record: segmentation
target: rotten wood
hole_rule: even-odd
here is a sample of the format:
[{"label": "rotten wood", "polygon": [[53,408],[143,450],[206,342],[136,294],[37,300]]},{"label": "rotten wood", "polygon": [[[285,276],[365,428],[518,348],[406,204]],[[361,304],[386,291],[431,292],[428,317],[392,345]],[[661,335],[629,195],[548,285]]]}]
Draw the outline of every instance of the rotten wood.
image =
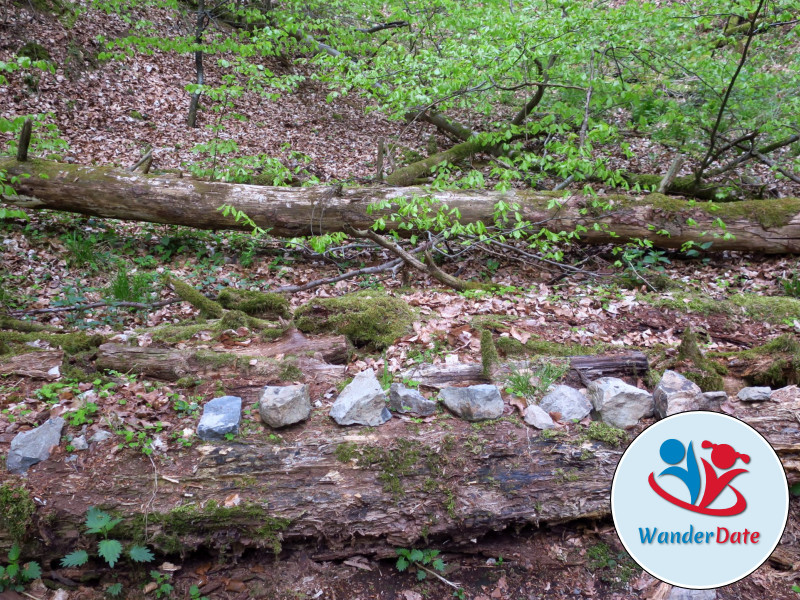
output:
[{"label": "rotten wood", "polygon": [[4,359],[0,361],[0,375],[8,375],[12,374],[25,377],[48,380],[52,381],[60,377],[60,370],[63,360],[63,351],[59,350],[48,350],[23,354]]},{"label": "rotten wood", "polygon": [[[0,161],[0,170],[6,169],[10,176],[32,174],[11,184],[20,196],[4,196],[3,202],[25,208],[60,210],[110,218],[184,225],[200,229],[230,229],[247,230],[249,226],[222,215],[218,208],[227,203],[235,206],[272,235],[291,237],[341,231],[345,223],[357,229],[370,229],[377,217],[390,215],[395,208],[369,213],[367,207],[377,202],[429,196],[460,212],[462,224],[478,222],[493,223],[496,202],[518,205],[520,216],[531,223],[531,232],[541,228],[569,232],[584,226],[579,241],[593,244],[620,243],[633,239],[648,239],[659,248],[678,248],[687,242],[713,242],[710,251],[736,250],[768,253],[800,253],[800,199],[788,198],[766,201],[747,201],[710,205],[660,196],[607,198],[611,210],[597,215],[585,197],[566,197],[559,206],[550,206],[553,197],[529,189],[500,192],[458,190],[438,191],[424,188],[390,188],[380,187],[344,188],[339,196],[330,197],[328,186],[305,188],[278,188],[145,175],[109,167],[90,167],[37,160],[21,163],[7,158]],[[707,232],[716,230],[716,219],[725,221],[727,237],[712,238]],[[387,219],[387,229],[396,228],[398,224]]]},{"label": "rotten wood", "polygon": [[[101,506],[125,519],[114,533],[116,540],[145,542],[155,550],[182,553],[202,548],[237,555],[250,548],[278,548],[303,551],[316,561],[361,556],[390,557],[396,547],[426,547],[446,542],[449,549],[474,546],[474,541],[492,533],[609,516],[609,488],[623,450],[580,438],[543,439],[522,424],[504,421],[476,432],[466,422],[448,420],[449,429],[429,427],[415,434],[398,418],[376,429],[343,428],[332,424],[324,406],[284,445],[276,445],[253,433],[243,443],[221,441],[150,459],[137,452],[87,452],[78,463],[65,461],[67,454],[57,450],[50,459],[29,469],[26,482],[37,491],[37,510],[24,551],[42,558],[61,557],[78,543],[88,506]],[[800,480],[800,393],[786,394],[780,402],[726,403],[722,409],[755,427],[777,450],[792,484]],[[9,534],[0,520],[0,546],[9,546]]]},{"label": "rotten wood", "polygon": [[217,375],[235,371],[245,376],[257,376],[281,379],[288,366],[297,367],[306,378],[313,379],[329,377],[333,380],[344,379],[346,358],[348,351],[345,344],[337,340],[329,344],[321,343],[305,344],[289,340],[286,347],[293,348],[299,355],[305,347],[313,354],[320,354],[341,362],[337,366],[316,358],[303,356],[275,359],[281,352],[273,352],[268,344],[263,354],[260,347],[238,347],[228,348],[224,351],[188,349],[174,349],[150,347],[136,347],[113,343],[104,344],[99,347],[95,365],[98,369],[113,370],[124,373],[131,372],[166,381],[175,381],[183,377],[192,376],[204,377],[212,374]]},{"label": "rotten wood", "polygon": [[[624,353],[599,356],[592,355],[568,357],[562,360],[569,360],[570,368],[582,374],[590,380],[607,376],[643,376],[649,368],[648,357],[639,351]],[[402,373],[402,377],[420,382],[423,386],[435,389],[450,386],[457,386],[476,383],[485,383],[489,381],[482,373],[482,365],[478,363],[457,363],[453,364],[423,364],[412,367]],[[511,361],[498,366],[495,374],[499,377],[529,367],[529,363],[525,361]]]}]

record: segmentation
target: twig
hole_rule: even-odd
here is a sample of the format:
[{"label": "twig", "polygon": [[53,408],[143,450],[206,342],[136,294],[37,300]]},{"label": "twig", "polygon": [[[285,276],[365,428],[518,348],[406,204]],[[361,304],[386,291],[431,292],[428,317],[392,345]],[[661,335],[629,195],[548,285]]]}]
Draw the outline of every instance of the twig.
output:
[{"label": "twig", "polygon": [[455,583],[448,580],[444,578],[434,571],[425,567],[417,562],[413,564],[418,568],[419,568],[434,576],[447,585],[452,587],[458,590],[462,587],[459,583]]},{"label": "twig", "polygon": [[637,270],[630,261],[631,260],[626,259],[626,262],[636,277],[642,281],[646,286],[650,288],[651,291],[656,292],[657,290],[653,285],[642,276],[641,276]]},{"label": "twig", "polygon": [[26,311],[19,310],[17,311],[9,311],[10,316],[16,316],[40,314],[86,310],[111,306],[115,307],[119,306],[133,308],[149,309],[162,307],[174,303],[182,302],[182,299],[172,299],[149,304],[134,302],[97,302],[88,304],[37,309]]},{"label": "twig", "polygon": [[788,178],[796,183],[800,183],[800,177],[780,166],[763,154],[756,150],[752,152],[762,163],[775,169]]},{"label": "twig", "polygon": [[[379,273],[397,269],[404,261],[400,258],[388,262],[377,266],[363,268],[355,271],[351,271],[329,278],[314,280],[305,284],[296,286],[284,286],[271,291],[278,293],[293,293],[307,290],[316,287],[363,275]],[[422,248],[411,251],[416,253]]]},{"label": "twig", "polygon": [[[135,164],[128,169],[131,172],[133,172],[143,165],[145,165],[142,169],[142,172],[146,174],[149,170],[152,159],[152,148],[150,148]],[[148,163],[146,166],[144,163]]]}]

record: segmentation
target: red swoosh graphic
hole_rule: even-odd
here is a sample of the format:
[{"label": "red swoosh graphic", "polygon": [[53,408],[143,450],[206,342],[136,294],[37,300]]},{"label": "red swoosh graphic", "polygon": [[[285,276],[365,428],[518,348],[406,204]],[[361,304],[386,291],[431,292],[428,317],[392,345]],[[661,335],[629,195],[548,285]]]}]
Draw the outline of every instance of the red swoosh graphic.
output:
[{"label": "red swoosh graphic", "polygon": [[660,496],[671,503],[692,512],[708,515],[717,516],[731,516],[739,514],[745,510],[747,506],[746,498],[733,486],[729,486],[732,491],[736,494],[737,500],[733,506],[722,509],[714,509],[692,505],[673,496],[664,490],[656,483],[654,473],[651,473],[648,479],[651,488]]}]

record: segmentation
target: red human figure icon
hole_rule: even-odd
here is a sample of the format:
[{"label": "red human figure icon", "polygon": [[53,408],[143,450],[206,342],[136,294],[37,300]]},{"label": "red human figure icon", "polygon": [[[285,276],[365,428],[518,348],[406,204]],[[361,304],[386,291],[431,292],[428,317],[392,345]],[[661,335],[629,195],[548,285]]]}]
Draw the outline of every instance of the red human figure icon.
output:
[{"label": "red human figure icon", "polygon": [[[715,470],[705,459],[701,459],[705,472],[705,491],[699,506],[703,508],[708,507],[730,483],[737,476],[748,471],[744,469],[735,469],[724,473],[718,476]],[[750,462],[750,456],[736,452],[733,447],[727,444],[714,444],[706,439],[701,446],[705,449],[712,448],[711,459],[714,465],[720,469],[728,469],[734,465],[739,458],[746,464]],[[739,491],[730,486],[732,491],[736,494],[737,502],[733,509],[739,509],[728,514],[737,514],[743,511],[746,506],[746,501]]]}]

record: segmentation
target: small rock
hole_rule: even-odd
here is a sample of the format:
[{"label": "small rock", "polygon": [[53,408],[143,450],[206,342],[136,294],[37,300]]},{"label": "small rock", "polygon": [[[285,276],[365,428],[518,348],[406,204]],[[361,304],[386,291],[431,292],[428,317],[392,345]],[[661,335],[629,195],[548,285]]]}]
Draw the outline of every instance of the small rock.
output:
[{"label": "small rock", "polygon": [[667,600],[716,600],[717,594],[715,589],[698,590],[673,587],[671,590]]},{"label": "small rock", "polygon": [[723,391],[702,392],[703,402],[701,408],[707,410],[716,412],[720,412],[720,406],[728,400],[728,394]]},{"label": "small rock", "polygon": [[777,402],[784,402],[800,400],[800,388],[796,385],[790,385],[773,391],[770,395],[770,400]]},{"label": "small rock", "polygon": [[745,387],[738,392],[737,396],[739,400],[747,402],[757,402],[769,400],[772,391],[770,387]]},{"label": "small rock", "polygon": [[113,437],[113,434],[110,432],[102,429],[95,432],[89,439],[90,442],[97,442],[97,443],[105,441]]},{"label": "small rock", "polygon": [[75,451],[82,451],[88,449],[88,444],[85,435],[81,435],[72,439],[71,444]]},{"label": "small rock", "polygon": [[308,386],[304,385],[278,386],[265,386],[259,401],[259,411],[261,418],[265,423],[274,428],[282,427],[297,423],[308,418],[311,411],[311,405]]},{"label": "small rock", "polygon": [[227,433],[238,433],[241,414],[242,398],[233,396],[224,396],[210,400],[205,406],[197,430],[198,437],[203,440],[223,439]]},{"label": "small rock", "polygon": [[9,472],[17,474],[24,474],[30,466],[49,458],[52,448],[59,444],[62,430],[65,423],[64,418],[57,417],[48,420],[40,426],[32,430],[20,433],[12,440],[7,459],[7,468]]},{"label": "small rock", "polygon": [[687,411],[698,410],[704,406],[706,402],[701,390],[696,384],[675,371],[666,370],[653,393],[656,412],[660,418]]},{"label": "small rock", "polygon": [[446,407],[456,415],[468,421],[479,421],[499,418],[503,412],[504,404],[498,388],[494,385],[482,384],[473,386],[460,388],[454,387],[448,387],[441,389],[439,395]]},{"label": "small rock", "polygon": [[628,384],[621,379],[610,377],[603,377],[592,382],[587,389],[587,396],[603,422],[619,428],[627,428],[635,426],[642,417],[652,416],[654,409],[653,396],[648,392]]},{"label": "small rock", "polygon": [[339,395],[331,408],[330,415],[339,425],[350,425],[357,424],[371,426],[377,426],[383,424],[391,418],[391,414],[386,405],[385,395],[374,373],[370,368],[357,374],[351,383],[347,385]]},{"label": "small rock", "polygon": [[428,416],[436,413],[437,401],[426,399],[418,390],[407,388],[403,383],[392,383],[389,392],[389,408],[395,412],[404,413],[412,413],[421,416]]},{"label": "small rock", "polygon": [[543,410],[540,406],[533,404],[527,407],[525,411],[524,421],[528,424],[539,429],[552,429],[555,425],[553,420],[547,412]]},{"label": "small rock", "polygon": [[539,405],[545,411],[549,413],[559,412],[562,421],[570,421],[574,419],[580,420],[587,416],[592,410],[592,406],[588,399],[579,391],[566,385],[558,385],[553,387],[551,391],[544,396]]}]

